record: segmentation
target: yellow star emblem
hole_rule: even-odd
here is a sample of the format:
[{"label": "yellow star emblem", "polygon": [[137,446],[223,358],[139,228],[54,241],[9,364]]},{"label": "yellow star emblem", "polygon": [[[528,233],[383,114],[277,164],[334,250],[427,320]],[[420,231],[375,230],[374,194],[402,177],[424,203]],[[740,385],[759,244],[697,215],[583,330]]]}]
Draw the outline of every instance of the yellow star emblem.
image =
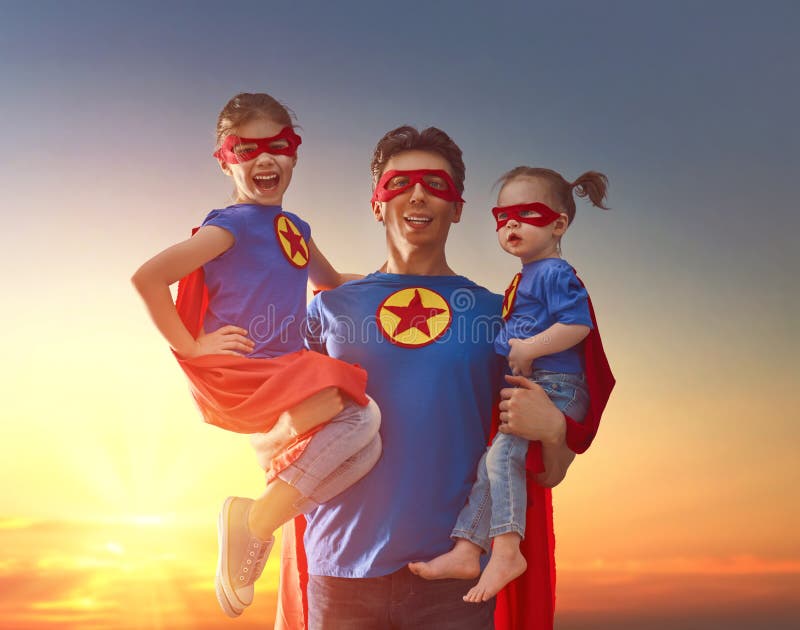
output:
[{"label": "yellow star emblem", "polygon": [[280,213],[275,219],[274,226],[276,237],[283,253],[289,262],[296,267],[303,268],[309,263],[309,251],[308,246],[300,230],[290,218]]},{"label": "yellow star emblem", "polygon": [[382,331],[388,340],[397,345],[408,348],[416,348],[431,344],[449,328],[452,320],[451,308],[446,299],[433,290],[421,287],[399,289],[384,300],[377,309],[377,320]]}]

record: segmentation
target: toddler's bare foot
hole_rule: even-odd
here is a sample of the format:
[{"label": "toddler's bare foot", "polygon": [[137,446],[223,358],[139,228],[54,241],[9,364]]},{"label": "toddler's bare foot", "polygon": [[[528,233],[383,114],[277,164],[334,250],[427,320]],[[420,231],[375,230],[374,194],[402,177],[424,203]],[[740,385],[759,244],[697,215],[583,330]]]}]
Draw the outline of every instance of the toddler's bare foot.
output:
[{"label": "toddler's bare foot", "polygon": [[449,578],[460,579],[472,579],[480,574],[480,566],[479,559],[482,551],[480,547],[464,539],[458,539],[453,549],[449,552],[439,556],[428,562],[417,562],[408,564],[409,570],[413,573],[428,580]]},{"label": "toddler's bare foot", "polygon": [[463,598],[466,602],[478,603],[487,601],[493,597],[507,584],[522,574],[526,570],[527,564],[519,549],[509,552],[503,549],[498,552],[496,543],[491,558],[477,585],[471,589]]}]

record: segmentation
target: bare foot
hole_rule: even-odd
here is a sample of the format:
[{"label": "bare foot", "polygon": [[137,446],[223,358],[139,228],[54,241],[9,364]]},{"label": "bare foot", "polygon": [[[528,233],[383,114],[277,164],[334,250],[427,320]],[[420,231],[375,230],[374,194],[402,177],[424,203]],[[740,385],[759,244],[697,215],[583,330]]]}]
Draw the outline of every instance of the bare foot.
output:
[{"label": "bare foot", "polygon": [[477,577],[480,573],[480,567],[479,558],[483,551],[480,547],[464,539],[458,539],[454,547],[451,551],[439,556],[428,562],[417,562],[408,564],[408,568],[413,573],[428,580],[449,578],[462,579],[471,579]]},{"label": "bare foot", "polygon": [[511,551],[501,550],[499,554],[496,543],[490,560],[477,585],[471,589],[462,599],[467,602],[478,603],[487,601],[493,597],[507,584],[522,574],[526,570],[527,564],[519,549]]}]

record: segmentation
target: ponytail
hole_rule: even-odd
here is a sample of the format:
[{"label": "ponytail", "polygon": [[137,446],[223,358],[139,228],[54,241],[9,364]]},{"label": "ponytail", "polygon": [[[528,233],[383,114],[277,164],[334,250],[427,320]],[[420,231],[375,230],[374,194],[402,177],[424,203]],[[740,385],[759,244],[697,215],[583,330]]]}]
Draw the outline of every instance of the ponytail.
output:
[{"label": "ponytail", "polygon": [[604,209],[609,209],[603,204],[608,188],[608,178],[604,174],[594,171],[587,171],[570,184],[560,173],[549,169],[537,167],[518,166],[504,174],[497,181],[501,189],[511,181],[519,178],[540,179],[548,183],[554,196],[561,204],[561,208],[553,208],[558,212],[563,212],[568,215],[570,226],[574,221],[576,209],[573,193],[582,198],[587,198],[594,206]]},{"label": "ponytail", "polygon": [[607,210],[608,208],[603,202],[606,196],[608,187],[608,179],[605,174],[594,171],[588,171],[579,176],[570,186],[578,197],[587,198],[594,206]]}]

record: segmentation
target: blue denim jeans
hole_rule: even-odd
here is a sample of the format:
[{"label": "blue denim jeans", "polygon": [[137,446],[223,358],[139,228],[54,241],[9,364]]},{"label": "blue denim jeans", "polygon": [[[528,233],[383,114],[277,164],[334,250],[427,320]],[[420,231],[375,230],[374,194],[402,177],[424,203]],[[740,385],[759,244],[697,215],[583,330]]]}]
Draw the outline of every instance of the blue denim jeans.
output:
[{"label": "blue denim jeans", "polygon": [[[479,462],[477,476],[466,505],[460,513],[450,537],[467,539],[489,552],[492,538],[502,534],[514,532],[524,538],[527,502],[525,465],[529,441],[511,434],[497,433],[493,442]],[[589,396],[584,374],[567,374],[535,369],[531,379],[542,387],[556,407],[576,421],[582,421],[588,408]]]},{"label": "blue denim jeans", "polygon": [[368,404],[362,407],[350,401],[345,405],[344,409],[313,436],[302,455],[278,475],[280,479],[299,490],[303,497],[295,506],[302,513],[307,513],[336,496],[367,474],[377,462],[382,451],[379,431],[381,414],[377,405],[371,398]]},{"label": "blue denim jeans", "polygon": [[426,580],[411,573],[406,566],[394,573],[376,578],[346,578],[310,575],[308,584],[309,630],[493,630],[494,600],[478,604],[464,602],[462,597],[478,581],[456,579]]}]

